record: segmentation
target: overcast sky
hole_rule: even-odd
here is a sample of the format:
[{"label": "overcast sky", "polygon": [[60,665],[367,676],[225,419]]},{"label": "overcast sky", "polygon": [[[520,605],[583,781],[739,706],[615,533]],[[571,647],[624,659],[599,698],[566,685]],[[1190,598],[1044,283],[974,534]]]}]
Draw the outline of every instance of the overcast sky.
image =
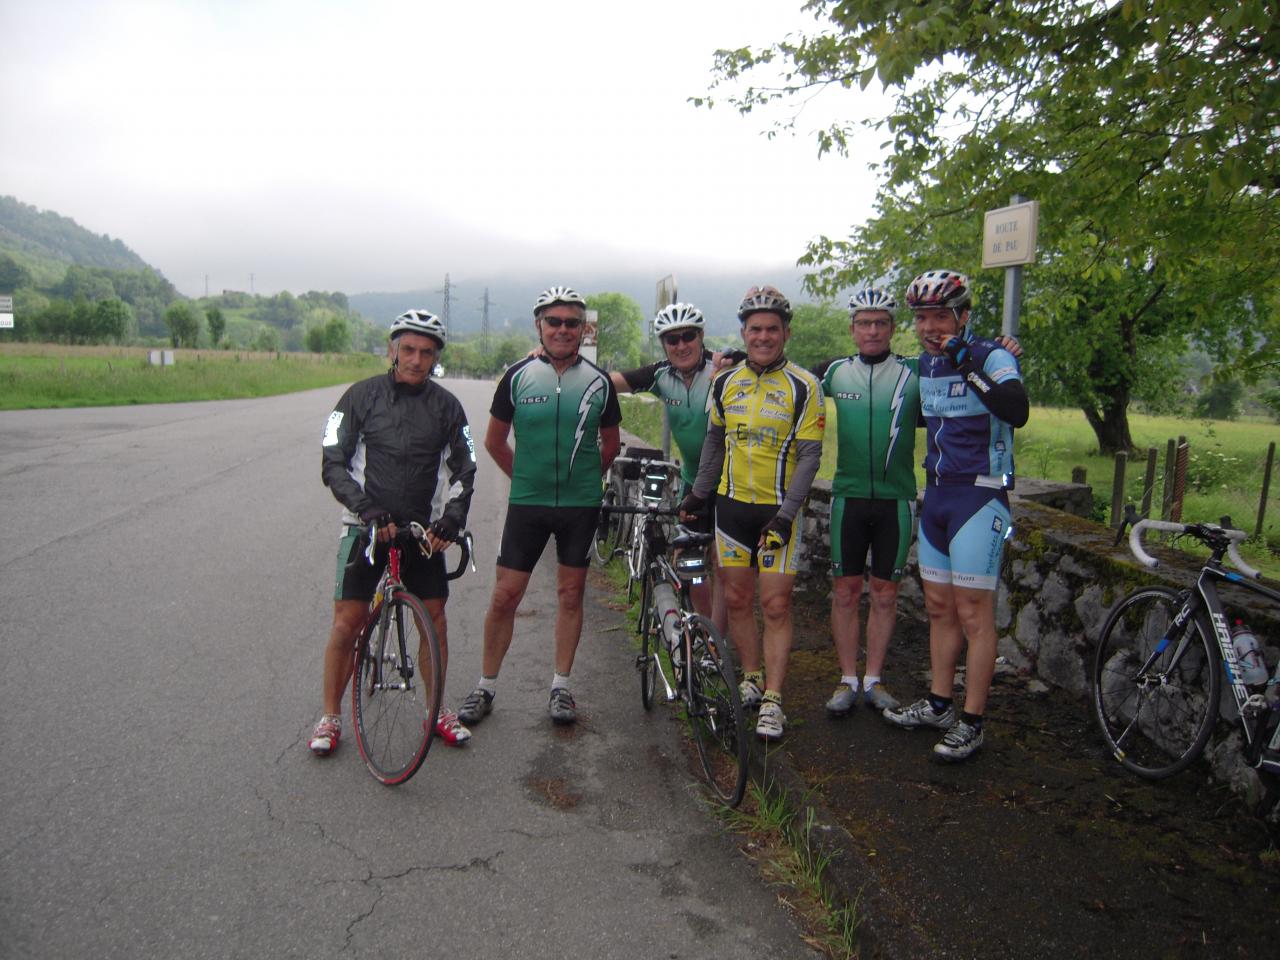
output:
[{"label": "overcast sky", "polygon": [[697,110],[686,99],[706,91],[714,49],[762,43],[811,24],[797,0],[657,0],[624,4],[595,0],[404,2],[377,0],[84,0],[0,0],[0,191],[123,240],[189,295],[228,288],[270,293],[283,289],[400,290],[438,285],[447,270],[456,278],[513,271],[570,279],[578,269],[650,269],[656,274],[718,264],[730,269],[791,265],[814,235],[843,234],[871,211],[874,150],[850,160],[817,157],[811,132],[835,115],[858,116],[875,106],[864,94],[825,95],[801,116],[802,136],[766,138],[767,116],[741,116],[727,105]]}]

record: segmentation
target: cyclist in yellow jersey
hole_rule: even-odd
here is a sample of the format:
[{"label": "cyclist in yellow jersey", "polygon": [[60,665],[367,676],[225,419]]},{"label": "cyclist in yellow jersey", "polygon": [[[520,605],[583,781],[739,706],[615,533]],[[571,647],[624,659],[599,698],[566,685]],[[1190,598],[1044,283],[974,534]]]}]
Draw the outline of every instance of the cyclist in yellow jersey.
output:
[{"label": "cyclist in yellow jersey", "polygon": [[[686,517],[699,513],[713,489],[717,490],[715,521],[718,554],[724,577],[730,634],[739,652],[744,672],[741,691],[744,706],[760,706],[756,734],[767,740],[778,740],[783,734],[782,689],[792,641],[791,598],[798,566],[800,538],[795,521],[819,466],[825,421],[821,385],[811,373],[785,359],[784,347],[791,334],[789,301],[774,287],[750,288],[738,309],[748,361],[715,377],[708,398],[708,429],[693,489],[680,506]],[[754,609],[757,589],[764,623],[763,641],[757,631]]]}]

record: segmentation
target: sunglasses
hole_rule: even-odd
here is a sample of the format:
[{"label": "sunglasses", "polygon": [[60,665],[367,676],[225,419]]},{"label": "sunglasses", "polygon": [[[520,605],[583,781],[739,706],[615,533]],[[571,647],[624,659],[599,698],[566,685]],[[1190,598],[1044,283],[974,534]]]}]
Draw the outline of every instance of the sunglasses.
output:
[{"label": "sunglasses", "polygon": [[670,346],[675,346],[681,343],[688,343],[693,341],[697,338],[699,331],[693,328],[682,331],[675,331],[663,334],[662,339],[664,343]]},{"label": "sunglasses", "polygon": [[563,318],[551,316],[546,316],[542,318],[542,322],[553,328],[560,328],[562,325],[571,330],[579,328],[583,322],[581,318]]}]

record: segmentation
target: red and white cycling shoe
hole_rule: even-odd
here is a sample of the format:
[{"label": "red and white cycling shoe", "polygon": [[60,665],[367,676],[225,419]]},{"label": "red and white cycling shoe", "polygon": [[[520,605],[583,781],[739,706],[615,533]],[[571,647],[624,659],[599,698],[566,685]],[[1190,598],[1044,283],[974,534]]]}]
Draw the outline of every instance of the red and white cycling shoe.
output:
[{"label": "red and white cycling shoe", "polygon": [[471,739],[471,731],[461,723],[456,713],[448,710],[442,710],[439,715],[436,726],[436,735],[442,739],[447,745],[458,747],[462,746]]},{"label": "red and white cycling shoe", "polygon": [[333,715],[324,715],[313,730],[309,744],[311,751],[319,756],[326,756],[336,749],[341,737],[341,717]]}]

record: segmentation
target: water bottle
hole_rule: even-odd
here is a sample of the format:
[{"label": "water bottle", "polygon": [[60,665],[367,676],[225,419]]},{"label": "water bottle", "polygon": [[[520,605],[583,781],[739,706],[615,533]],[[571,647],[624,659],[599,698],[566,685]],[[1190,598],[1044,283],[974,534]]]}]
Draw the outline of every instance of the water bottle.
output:
[{"label": "water bottle", "polygon": [[656,584],[653,591],[653,612],[655,623],[659,625],[665,639],[668,650],[674,655],[680,651],[680,614],[674,588],[668,583],[663,581]]},{"label": "water bottle", "polygon": [[1238,618],[1231,632],[1232,640],[1239,664],[1242,682],[1249,685],[1258,684],[1268,681],[1268,673],[1263,655],[1257,640],[1251,629]]}]

